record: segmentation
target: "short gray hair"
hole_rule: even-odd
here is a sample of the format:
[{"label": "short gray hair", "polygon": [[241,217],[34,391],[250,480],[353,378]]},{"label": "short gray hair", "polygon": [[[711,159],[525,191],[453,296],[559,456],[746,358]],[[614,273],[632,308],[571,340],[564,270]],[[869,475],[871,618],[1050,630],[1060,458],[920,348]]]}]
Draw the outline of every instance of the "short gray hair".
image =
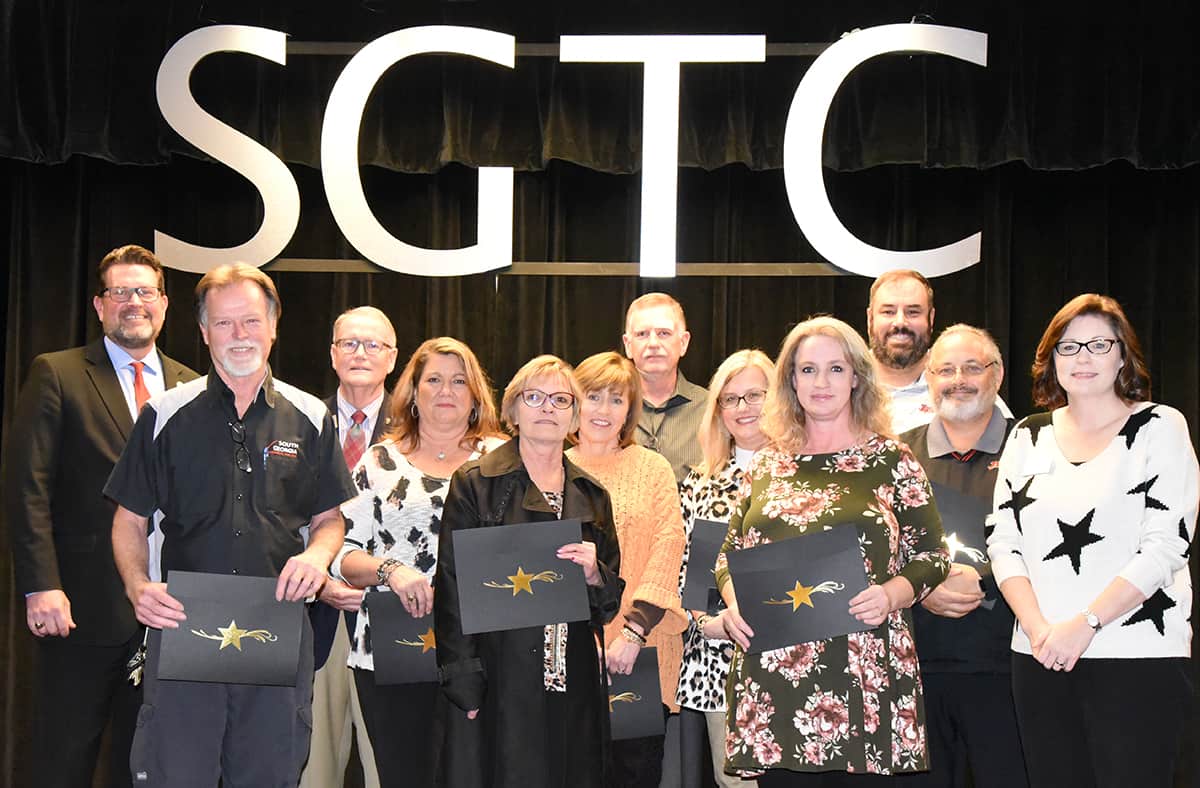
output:
[{"label": "short gray hair", "polygon": [[945,340],[954,336],[963,335],[974,337],[983,345],[988,356],[987,362],[995,362],[1002,370],[1004,365],[1000,349],[992,336],[984,329],[959,322],[944,329],[930,348],[929,357],[930,360]]},{"label": "short gray hair", "polygon": [[396,343],[396,333],[388,316],[381,310],[373,306],[364,305],[349,309],[340,314],[335,320],[332,327],[332,339],[336,340],[339,326],[347,319],[353,317],[365,317],[377,319],[386,327],[386,331],[390,336],[390,341],[393,347]]}]

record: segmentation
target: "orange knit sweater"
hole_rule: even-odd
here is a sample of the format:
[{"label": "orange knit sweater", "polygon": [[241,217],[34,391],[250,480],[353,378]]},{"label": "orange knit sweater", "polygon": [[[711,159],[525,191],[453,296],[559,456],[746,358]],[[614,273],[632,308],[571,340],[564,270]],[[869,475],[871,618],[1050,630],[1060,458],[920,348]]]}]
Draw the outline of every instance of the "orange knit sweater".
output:
[{"label": "orange knit sweater", "polygon": [[635,445],[602,457],[584,457],[575,448],[568,451],[569,458],[599,481],[610,494],[621,555],[620,575],[626,582],[620,612],[605,629],[606,644],[617,638],[634,601],[641,600],[664,610],[664,618],[649,632],[648,645],[657,649],[663,703],[673,711],[679,711],[675,697],[682,656],[682,632],[686,629],[688,618],[682,609],[678,590],[679,574],[685,540],[678,490],[670,463],[659,454]]}]

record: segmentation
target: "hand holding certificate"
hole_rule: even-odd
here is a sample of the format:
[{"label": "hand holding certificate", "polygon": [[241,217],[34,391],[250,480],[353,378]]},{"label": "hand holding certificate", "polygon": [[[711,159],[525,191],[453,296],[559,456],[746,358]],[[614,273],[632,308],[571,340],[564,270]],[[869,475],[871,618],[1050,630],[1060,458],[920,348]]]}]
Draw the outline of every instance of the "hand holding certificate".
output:
[{"label": "hand holding certificate", "polygon": [[457,583],[463,634],[471,634],[585,620],[590,617],[585,577],[587,559],[586,550],[591,545],[591,571],[595,571],[595,546],[582,542],[580,520],[557,521],[519,524],[456,531],[452,533],[457,563]]},{"label": "hand holding certificate", "polygon": [[851,601],[868,587],[857,531],[853,525],[840,525],[828,530],[729,553],[728,563],[738,600],[739,613],[754,633],[747,653],[758,653],[806,642],[826,639],[872,628],[850,613]]}]

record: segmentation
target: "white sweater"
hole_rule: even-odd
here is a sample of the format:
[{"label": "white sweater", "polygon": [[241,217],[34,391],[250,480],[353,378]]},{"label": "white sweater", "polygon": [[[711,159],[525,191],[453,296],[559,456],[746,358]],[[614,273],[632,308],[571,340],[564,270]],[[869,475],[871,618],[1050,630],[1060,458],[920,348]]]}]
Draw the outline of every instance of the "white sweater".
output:
[{"label": "white sweater", "polygon": [[[1122,429],[1099,455],[1077,466],[1068,461],[1057,444],[1050,412],[1028,416],[1015,426],[1001,458],[994,496],[994,529],[987,542],[996,582],[1016,576],[1028,576],[1044,617],[1052,624],[1080,613],[1119,575],[1146,595],[1147,601],[1102,627],[1082,656],[1086,658],[1181,657],[1190,656],[1192,591],[1187,562],[1196,526],[1200,473],[1184,416],[1169,406],[1147,402],[1138,404]],[[1030,640],[1017,623],[1011,649],[1030,655]]]}]

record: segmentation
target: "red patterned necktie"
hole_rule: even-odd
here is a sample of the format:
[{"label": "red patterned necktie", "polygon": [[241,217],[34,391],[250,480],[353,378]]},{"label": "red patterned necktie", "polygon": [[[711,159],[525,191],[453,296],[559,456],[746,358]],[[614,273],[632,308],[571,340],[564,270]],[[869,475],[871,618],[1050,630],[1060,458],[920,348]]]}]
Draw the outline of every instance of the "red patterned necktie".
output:
[{"label": "red patterned necktie", "polygon": [[356,410],[351,418],[353,423],[347,433],[343,446],[343,453],[348,468],[353,469],[356,465],[364,452],[366,447],[365,434],[362,425],[366,418],[366,414],[360,410]]},{"label": "red patterned necktie", "polygon": [[130,363],[134,370],[134,379],[133,383],[136,409],[139,414],[145,404],[150,398],[150,394],[144,380],[143,373],[144,363],[139,361],[134,361]]}]

